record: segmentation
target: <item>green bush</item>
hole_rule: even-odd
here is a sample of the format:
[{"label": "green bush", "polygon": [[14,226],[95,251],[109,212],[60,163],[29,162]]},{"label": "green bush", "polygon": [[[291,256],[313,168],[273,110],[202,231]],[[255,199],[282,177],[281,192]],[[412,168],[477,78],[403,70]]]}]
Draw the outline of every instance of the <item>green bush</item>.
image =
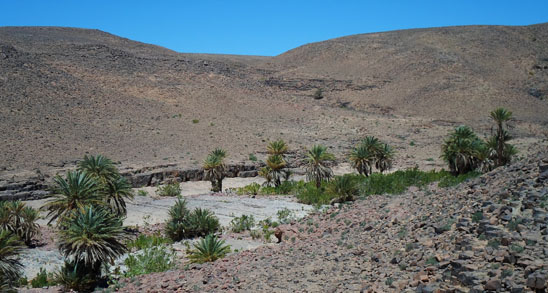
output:
[{"label": "green bush", "polygon": [[204,238],[194,245],[194,249],[189,250],[188,257],[192,263],[199,263],[212,262],[225,256],[230,252],[230,246],[226,245],[224,240],[220,240],[215,236],[210,234]]},{"label": "green bush", "polygon": [[169,210],[169,218],[166,224],[166,235],[174,241],[179,241],[185,238],[190,238],[200,236],[204,236],[216,232],[220,229],[220,225],[218,219],[214,214],[214,213],[206,209],[197,208],[191,212],[186,208],[186,201],[179,198],[173,207]]},{"label": "green bush", "polygon": [[325,185],[326,185],[325,181],[322,181],[321,186],[318,188],[315,183],[308,182],[301,188],[297,192],[296,196],[299,202],[301,203],[315,205],[322,205],[329,204],[334,197],[334,195],[327,193],[325,189]]},{"label": "green bush", "polygon": [[259,192],[261,188],[261,186],[257,183],[254,182],[250,184],[236,189],[236,193],[239,195],[257,195]]},{"label": "green bush", "polygon": [[336,176],[327,186],[327,193],[331,196],[335,198],[340,202],[353,201],[359,192],[356,176],[348,175],[342,176]]},{"label": "green bush", "polygon": [[32,279],[30,283],[32,288],[42,288],[44,287],[56,285],[55,281],[49,276],[45,268],[40,268],[39,272],[34,279]]},{"label": "green bush", "polygon": [[205,236],[217,232],[220,228],[220,224],[218,218],[214,214],[214,213],[206,209],[197,208],[189,214],[187,230],[187,237],[194,237]]},{"label": "green bush", "polygon": [[87,272],[87,271],[84,267],[74,263],[70,262],[65,262],[65,264],[58,273],[55,274],[55,283],[63,286],[66,291],[73,290],[79,292],[90,292],[96,287],[97,281],[95,274]]},{"label": "green bush", "polygon": [[175,252],[171,249],[164,245],[155,246],[146,248],[135,254],[130,254],[124,261],[125,266],[127,267],[127,271],[123,275],[126,277],[133,277],[139,275],[148,274],[158,272],[163,272],[172,269],[176,266],[175,260],[176,256]]},{"label": "green bush", "polygon": [[148,196],[149,193],[145,190],[138,190],[137,195],[140,196]]},{"label": "green bush", "polygon": [[150,235],[140,234],[137,238],[127,243],[127,248],[130,250],[134,249],[136,250],[140,250],[157,246],[165,244],[171,244],[172,240],[168,238],[165,238],[158,234]]},{"label": "green bush", "polygon": [[158,187],[156,191],[157,195],[161,196],[170,197],[176,197],[181,195],[181,191],[180,184],[177,182],[173,182],[175,183],[170,183],[163,186]]},{"label": "green bush", "polygon": [[477,177],[482,174],[481,173],[476,171],[472,171],[467,173],[458,175],[459,176],[453,176],[449,174],[444,174],[444,175],[441,179],[438,184],[439,187],[449,187],[457,185],[469,179]]},{"label": "green bush", "polygon": [[251,230],[255,224],[255,220],[253,216],[251,215],[243,215],[239,217],[235,217],[230,223],[231,230],[236,233],[239,233],[244,231]]}]

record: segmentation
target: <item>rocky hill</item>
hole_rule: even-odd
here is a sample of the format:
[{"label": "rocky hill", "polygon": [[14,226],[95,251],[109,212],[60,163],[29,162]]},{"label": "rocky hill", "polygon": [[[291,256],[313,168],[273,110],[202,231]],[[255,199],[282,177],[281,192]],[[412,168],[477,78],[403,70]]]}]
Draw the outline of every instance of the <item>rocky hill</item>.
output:
[{"label": "rocky hill", "polygon": [[[71,165],[85,154],[101,153],[126,164],[161,164],[167,161],[197,166],[208,151],[216,146],[228,149],[232,160],[245,160],[249,154],[263,152],[266,140],[284,137],[297,152],[314,143],[326,144],[342,156],[355,140],[367,134],[376,135],[396,146],[401,154],[398,166],[420,164],[417,159],[438,158],[440,138],[453,126],[465,122],[486,134],[489,130],[488,112],[501,105],[513,110],[517,120],[513,135],[524,140],[545,138],[548,108],[548,23],[523,27],[482,26],[423,29],[351,36],[303,46],[274,57],[183,54],[156,46],[136,42],[96,30],[52,27],[0,27],[0,150],[0,172],[8,175],[23,170],[42,170]],[[324,89],[324,99],[312,99],[317,88]],[[422,147],[408,151],[409,140]]]},{"label": "rocky hill", "polygon": [[339,206],[290,224],[281,226],[283,232],[282,243],[238,253],[212,263],[188,266],[183,270],[148,275],[122,280],[118,286],[122,292],[152,291],[162,292],[189,291],[219,292],[224,291],[261,292],[483,292],[487,291],[508,292],[545,292],[548,285],[548,153],[544,151],[507,167],[502,167],[452,188],[444,189],[431,185],[423,189],[413,188],[404,194],[395,196],[377,195]]}]

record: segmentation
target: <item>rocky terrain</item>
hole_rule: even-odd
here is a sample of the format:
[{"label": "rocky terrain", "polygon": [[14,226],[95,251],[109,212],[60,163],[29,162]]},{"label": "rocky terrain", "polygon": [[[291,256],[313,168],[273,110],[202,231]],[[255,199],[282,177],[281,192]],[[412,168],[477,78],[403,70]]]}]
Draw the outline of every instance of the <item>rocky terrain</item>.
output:
[{"label": "rocky terrain", "polygon": [[126,292],[145,291],[149,292],[198,291],[210,292],[231,291],[258,292],[481,292],[489,291],[506,292],[544,292],[548,285],[548,152],[544,151],[506,167],[500,168],[452,188],[442,189],[434,185],[422,189],[412,188],[404,194],[396,196],[377,195],[329,209],[282,227],[284,232],[282,244],[242,252],[212,263],[201,265],[191,265],[187,269],[143,276],[122,281],[120,290]]},{"label": "rocky terrain", "polygon": [[[513,111],[516,118],[512,132],[521,151],[532,142],[546,139],[548,103],[548,24],[540,24],[523,27],[483,26],[436,28],[357,35],[306,45],[274,57],[192,54],[177,53],[157,46],[136,42],[96,30],[53,27],[1,27],[0,35],[0,177],[6,180],[17,177],[45,176],[59,168],[69,168],[85,154],[103,154],[126,165],[140,167],[174,164],[187,168],[197,168],[210,149],[221,146],[229,151],[229,159],[235,162],[246,161],[251,153],[262,159],[267,141],[283,137],[297,155],[314,143],[323,143],[342,158],[355,141],[366,135],[374,135],[396,147],[401,155],[396,163],[397,167],[426,166],[432,157],[434,166],[440,166],[439,142],[451,128],[462,123],[469,124],[482,135],[489,135],[492,124],[487,114],[496,107],[503,106]],[[323,88],[323,99],[313,99],[313,93]]]}]

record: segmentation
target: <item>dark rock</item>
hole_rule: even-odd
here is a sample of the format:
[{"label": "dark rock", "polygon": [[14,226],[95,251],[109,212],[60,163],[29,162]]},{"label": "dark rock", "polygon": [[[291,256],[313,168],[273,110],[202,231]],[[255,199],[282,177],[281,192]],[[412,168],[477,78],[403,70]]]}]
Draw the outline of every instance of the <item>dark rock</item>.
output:
[{"label": "dark rock", "polygon": [[488,291],[499,291],[501,288],[501,281],[498,279],[492,279],[486,282],[484,289]]}]

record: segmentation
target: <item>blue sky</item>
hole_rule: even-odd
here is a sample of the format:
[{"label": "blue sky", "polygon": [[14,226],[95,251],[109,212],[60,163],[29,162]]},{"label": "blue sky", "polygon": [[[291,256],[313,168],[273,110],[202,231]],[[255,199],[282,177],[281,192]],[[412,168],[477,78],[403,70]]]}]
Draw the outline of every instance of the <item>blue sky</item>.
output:
[{"label": "blue sky", "polygon": [[352,34],[414,28],[479,24],[520,25],[548,22],[548,0],[529,1],[525,0],[514,1],[460,0],[446,1],[440,0],[424,1],[418,0],[396,1],[297,1],[228,1],[141,1],[137,0],[129,1],[86,1],[82,0],[60,1],[0,0],[0,26],[61,26],[93,28],[138,41],[159,45],[181,52],[263,55],[276,55],[304,44]]}]

